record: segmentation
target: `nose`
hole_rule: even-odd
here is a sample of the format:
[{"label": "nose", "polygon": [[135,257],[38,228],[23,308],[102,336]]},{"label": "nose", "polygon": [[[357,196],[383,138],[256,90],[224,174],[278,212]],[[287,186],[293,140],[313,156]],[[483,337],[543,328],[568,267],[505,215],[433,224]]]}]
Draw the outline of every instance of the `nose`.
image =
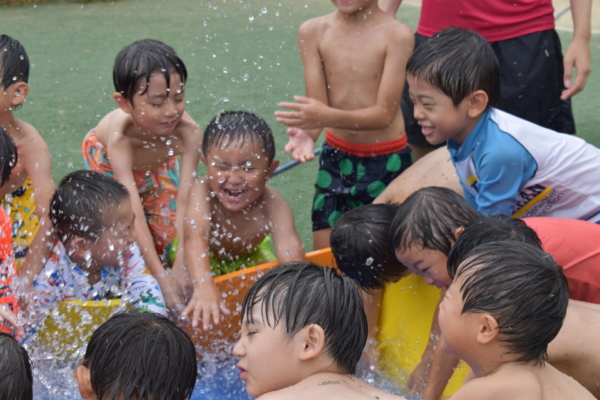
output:
[{"label": "nose", "polygon": [[239,359],[240,358],[244,355],[243,352],[244,347],[243,346],[241,343],[242,339],[240,338],[234,347],[232,352],[235,357]]},{"label": "nose", "polygon": [[165,107],[165,115],[167,116],[171,116],[176,114],[177,112],[174,102],[169,98],[170,99],[167,99]]},{"label": "nose", "polygon": [[424,118],[423,110],[422,106],[419,105],[415,103],[413,103],[414,105],[413,115],[415,119],[420,120]]},{"label": "nose", "polygon": [[242,184],[244,180],[241,176],[241,170],[238,168],[233,167],[229,172],[228,183],[235,185],[240,184]]},{"label": "nose", "polygon": [[427,276],[423,276],[424,281],[425,279],[426,284],[430,285],[434,285],[435,281],[432,277]]}]

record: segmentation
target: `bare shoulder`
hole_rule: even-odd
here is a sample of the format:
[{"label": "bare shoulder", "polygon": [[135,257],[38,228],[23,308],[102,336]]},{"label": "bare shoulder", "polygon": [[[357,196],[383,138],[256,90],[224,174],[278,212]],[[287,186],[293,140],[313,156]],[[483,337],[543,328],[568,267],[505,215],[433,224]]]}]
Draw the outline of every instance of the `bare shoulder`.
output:
[{"label": "bare shoulder", "polygon": [[185,112],[181,120],[181,122],[177,130],[185,142],[195,146],[200,146],[202,139],[202,132],[199,126],[187,112]]},{"label": "bare shoulder", "polygon": [[322,33],[326,29],[332,25],[333,21],[332,14],[327,15],[318,17],[308,20],[301,24],[298,30],[298,36],[301,38],[308,38],[313,37]]},{"label": "bare shoulder", "polygon": [[389,29],[391,36],[391,40],[394,45],[400,45],[404,46],[409,47],[411,52],[412,52],[414,44],[414,34],[410,27],[402,22],[397,20],[390,17]]},{"label": "bare shoulder", "polygon": [[[521,399],[524,392],[527,393],[527,398],[532,400],[541,399],[542,394],[537,385],[532,384],[534,380],[534,376],[522,376],[521,378],[509,381],[503,373],[501,377],[495,375],[473,379],[460,388],[451,398],[451,400],[484,400],[509,399]],[[517,382],[513,385],[509,384],[508,382]]]}]

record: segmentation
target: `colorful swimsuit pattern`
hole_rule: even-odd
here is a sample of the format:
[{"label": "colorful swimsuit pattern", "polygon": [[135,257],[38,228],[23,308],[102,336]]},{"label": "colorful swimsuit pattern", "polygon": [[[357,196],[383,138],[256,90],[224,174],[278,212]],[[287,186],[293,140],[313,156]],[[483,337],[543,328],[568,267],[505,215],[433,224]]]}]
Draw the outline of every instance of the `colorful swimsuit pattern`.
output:
[{"label": "colorful swimsuit pattern", "polygon": [[101,272],[101,279],[93,285],[89,284],[86,273],[75,264],[68,256],[62,243],[56,242],[50,257],[37,277],[34,284],[36,291],[36,312],[44,312],[51,308],[56,302],[74,300],[88,301],[99,300],[109,300],[122,298],[130,302],[134,309],[141,311],[155,312],[167,316],[167,311],[162,293],[157,282],[147,269],[137,245],[132,245],[130,251],[124,255],[127,265],[123,267],[117,266],[104,267]]},{"label": "colorful swimsuit pattern", "polygon": [[[4,209],[0,208],[0,294],[0,305],[6,305],[13,313],[17,314],[17,304],[11,288],[12,283],[12,279],[15,273],[14,267],[14,263],[11,228],[11,221]],[[0,324],[0,332],[9,333],[11,332],[4,326]]]},{"label": "colorful swimsuit pattern", "polygon": [[264,240],[251,252],[241,256],[236,259],[232,260],[217,259],[211,255],[210,260],[211,269],[214,275],[215,276],[219,276],[261,264],[270,261],[276,261],[277,259],[269,244],[271,240],[269,236],[266,236]]},{"label": "colorful swimsuit pattern", "polygon": [[15,263],[17,270],[21,267],[30,246],[39,228],[39,220],[36,211],[36,207],[34,199],[34,192],[30,177],[28,177],[23,186],[11,193],[6,195],[4,199],[0,201],[0,207],[10,210],[10,218],[12,221],[12,238]]},{"label": "colorful swimsuit pattern", "polygon": [[326,141],[323,145],[319,163],[319,171],[315,186],[316,190],[313,201],[312,223],[314,231],[330,228],[342,214],[353,208],[370,203],[383,192],[387,185],[412,164],[412,154],[410,148],[406,146],[406,135],[399,139],[387,142],[367,145],[348,142],[326,131]]},{"label": "colorful swimsuit pattern", "polygon": [[[176,203],[179,185],[180,170],[178,160],[175,155],[167,164],[158,169],[146,171],[133,170],[134,177],[149,227],[152,233],[157,252],[163,263],[168,264],[170,251],[176,236],[175,218]],[[84,139],[82,145],[82,152],[86,169],[98,172],[110,177],[115,177],[107,156],[107,148],[99,141],[94,129]]]}]

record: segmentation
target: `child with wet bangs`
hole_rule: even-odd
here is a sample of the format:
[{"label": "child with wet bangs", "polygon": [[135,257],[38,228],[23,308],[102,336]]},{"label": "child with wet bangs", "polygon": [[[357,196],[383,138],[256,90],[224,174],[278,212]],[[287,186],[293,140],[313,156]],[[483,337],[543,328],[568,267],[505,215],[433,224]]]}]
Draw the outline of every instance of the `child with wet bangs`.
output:
[{"label": "child with wet bangs", "polygon": [[497,109],[500,97],[500,76],[497,58],[490,44],[476,32],[448,27],[417,48],[407,63],[407,77],[410,97],[414,104],[414,114],[428,142],[432,144],[446,143],[466,198],[480,213],[493,215],[502,214],[519,218],[539,216],[581,219],[596,222],[600,221],[600,150],[577,137],[563,134],[541,127]]},{"label": "child with wet bangs", "polygon": [[163,400],[182,400],[191,398],[198,374],[195,348],[191,340],[182,329],[165,317],[154,313],[141,313],[130,311],[116,314],[100,326],[94,333],[89,341],[83,361],[76,369],[75,373],[80,393],[84,400],[142,399]]},{"label": "child with wet bangs", "polygon": [[[135,42],[121,50],[116,58],[113,70],[113,79],[116,91],[113,96],[119,108],[105,116],[85,138],[82,144],[82,151],[86,168],[115,178],[128,189],[136,219],[134,234],[148,267],[163,289],[169,309],[180,312],[184,302],[182,288],[186,285],[183,264],[183,248],[174,246],[176,237],[180,244],[184,244],[183,227],[183,217],[186,211],[188,194],[199,162],[198,144],[202,141],[202,131],[185,111],[185,85],[187,81],[187,69],[172,47],[156,40],[146,39]],[[167,274],[165,269],[172,266],[172,274]],[[181,155],[181,168],[177,157]]]},{"label": "child with wet bangs", "polygon": [[[202,146],[202,160],[207,168],[207,174],[194,182],[190,195],[188,211],[186,215],[185,244],[186,260],[193,287],[192,299],[184,311],[184,315],[191,313],[192,325],[196,326],[201,316],[204,329],[208,329],[211,320],[217,323],[219,319],[219,312],[230,313],[222,304],[212,277],[275,260],[283,262],[304,260],[304,249],[295,228],[293,215],[289,206],[267,183],[272,176],[279,163],[275,158],[275,143],[271,130],[265,121],[251,113],[239,111],[222,113],[213,119],[206,128]],[[270,250],[268,234],[273,235],[275,254]]]},{"label": "child with wet bangs", "polygon": [[0,332],[0,400],[33,400],[33,379],[31,363],[28,353],[16,340],[6,333]]},{"label": "child with wet bangs", "polygon": [[282,265],[272,270],[257,280],[244,297],[241,315],[242,333],[232,353],[239,359],[240,378],[246,382],[246,390],[251,397],[265,399],[297,399],[316,398],[341,399],[402,399],[375,388],[353,376],[367,339],[367,323],[361,298],[352,280],[338,275],[334,269],[318,266],[312,263],[297,262]]},{"label": "child with wet bangs", "polygon": [[[16,146],[18,154],[18,160],[7,180],[0,188],[0,206],[8,210],[13,223],[12,232],[13,249],[16,267],[23,279],[23,285],[30,288],[34,278],[41,268],[49,254],[54,239],[48,218],[50,199],[55,190],[49,148],[39,133],[33,126],[15,117],[14,111],[24,103],[29,93],[28,81],[30,69],[29,58],[22,44],[15,39],[6,35],[0,35],[0,128],[4,129]],[[40,235],[35,235],[41,227]]]},{"label": "child with wet bangs", "polygon": [[593,395],[580,384],[545,362],[548,344],[556,337],[562,326],[567,311],[568,299],[568,285],[562,270],[550,256],[538,248],[521,242],[507,241],[489,243],[478,246],[466,254],[457,268],[448,271],[453,280],[440,306],[439,317],[443,350],[467,362],[476,377],[464,385],[452,396],[452,400],[469,399],[542,399],[546,400],[595,399]]},{"label": "child with wet bangs", "polygon": [[167,315],[163,295],[157,282],[147,269],[138,247],[133,240],[134,223],[136,216],[133,211],[128,190],[119,182],[100,173],[82,170],[74,172],[64,177],[52,198],[50,216],[59,240],[55,243],[50,257],[35,280],[36,298],[36,309],[38,313],[46,313],[56,302],[72,300],[107,300],[123,298],[130,302],[134,309]]}]

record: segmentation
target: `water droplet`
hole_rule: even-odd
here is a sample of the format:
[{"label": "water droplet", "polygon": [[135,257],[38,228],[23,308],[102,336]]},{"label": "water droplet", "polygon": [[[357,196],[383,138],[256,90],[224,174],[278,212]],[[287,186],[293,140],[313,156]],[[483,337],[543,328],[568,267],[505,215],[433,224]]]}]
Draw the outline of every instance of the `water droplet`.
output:
[{"label": "water droplet", "polygon": [[370,258],[367,258],[366,263],[367,266],[369,266],[373,264],[374,260],[372,257],[368,257]]},{"label": "water droplet", "polygon": [[253,22],[254,18],[254,16],[250,16],[249,19],[250,22]]},{"label": "water droplet", "polygon": [[265,7],[264,6],[261,10],[261,14],[266,14],[267,12],[267,8]]},{"label": "water droplet", "polygon": [[225,66],[223,69],[223,73],[227,74],[228,72],[228,70]]},{"label": "water droplet", "polygon": [[246,81],[249,79],[249,74],[246,74],[243,76],[243,80]]}]

